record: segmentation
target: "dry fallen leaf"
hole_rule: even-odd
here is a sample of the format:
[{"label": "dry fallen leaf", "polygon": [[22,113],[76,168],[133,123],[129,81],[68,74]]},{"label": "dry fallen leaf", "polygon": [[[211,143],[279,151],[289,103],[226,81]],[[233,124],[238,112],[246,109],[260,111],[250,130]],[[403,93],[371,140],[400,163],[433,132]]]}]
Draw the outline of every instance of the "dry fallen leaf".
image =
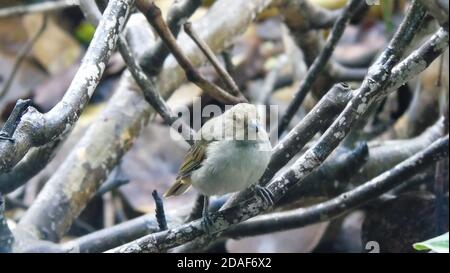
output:
[{"label": "dry fallen leaf", "polygon": [[[33,57],[51,74],[57,74],[66,69],[80,58],[82,50],[78,42],[69,34],[66,31],[59,27],[52,17],[50,17],[45,30],[37,41],[33,47],[32,52]],[[23,17],[23,24],[29,36],[32,36],[39,28],[42,23],[43,18],[43,14],[32,14]]]}]

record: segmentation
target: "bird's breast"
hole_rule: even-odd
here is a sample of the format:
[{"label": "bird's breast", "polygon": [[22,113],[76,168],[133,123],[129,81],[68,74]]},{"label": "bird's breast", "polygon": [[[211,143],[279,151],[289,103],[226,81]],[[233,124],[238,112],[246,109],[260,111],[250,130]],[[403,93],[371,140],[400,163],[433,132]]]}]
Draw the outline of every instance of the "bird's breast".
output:
[{"label": "bird's breast", "polygon": [[246,141],[223,140],[213,142],[209,144],[206,153],[206,158],[199,169],[193,172],[191,178],[193,186],[202,193],[209,196],[214,195],[220,195],[228,193],[240,191],[248,187],[259,179],[263,173],[270,159],[271,153],[270,143],[264,142],[259,143]]}]

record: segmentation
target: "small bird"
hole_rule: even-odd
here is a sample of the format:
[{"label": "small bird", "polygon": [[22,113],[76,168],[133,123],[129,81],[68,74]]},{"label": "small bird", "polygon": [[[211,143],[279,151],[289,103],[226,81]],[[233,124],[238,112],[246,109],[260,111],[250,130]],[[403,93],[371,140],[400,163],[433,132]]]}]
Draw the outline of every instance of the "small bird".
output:
[{"label": "small bird", "polygon": [[266,189],[256,185],[268,165],[272,153],[272,149],[268,134],[262,126],[255,106],[247,103],[241,103],[234,106],[223,114],[206,122],[196,134],[196,140],[187,153],[181,166],[175,182],[164,195],[166,197],[179,195],[185,192],[191,185],[204,196],[203,216],[205,224],[212,224],[208,216],[209,197],[240,191],[252,186],[257,193],[261,194],[263,198],[271,200],[270,194]]}]

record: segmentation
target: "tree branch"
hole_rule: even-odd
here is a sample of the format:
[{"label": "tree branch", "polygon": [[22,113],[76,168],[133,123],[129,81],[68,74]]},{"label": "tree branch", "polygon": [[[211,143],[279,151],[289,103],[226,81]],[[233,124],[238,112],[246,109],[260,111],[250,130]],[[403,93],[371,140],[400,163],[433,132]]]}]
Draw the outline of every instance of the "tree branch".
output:
[{"label": "tree branch", "polygon": [[[54,240],[63,234],[82,210],[111,170],[116,166],[126,151],[130,149],[134,139],[138,136],[140,131],[155,115],[151,108],[136,88],[129,71],[125,71],[113,96],[110,100],[107,107],[93,123],[59,168],[47,183],[29,210],[28,221],[20,222],[16,230],[31,230],[37,238],[46,238],[39,233],[42,230],[52,231]],[[236,36],[243,32],[255,16],[269,4],[271,0],[250,0],[246,1],[220,0],[215,3],[204,17],[196,22],[196,28],[201,36],[211,47],[215,52],[219,52],[228,47]],[[165,99],[185,80],[183,71],[172,57],[165,62],[165,67],[155,82],[156,87]],[[180,35],[179,42],[196,67],[205,61],[204,57],[195,45],[186,35]],[[230,12],[225,15],[222,13],[225,8]],[[54,224],[55,230],[49,229]],[[141,27],[136,24],[132,27]]]},{"label": "tree branch", "polygon": [[[395,168],[384,173],[365,184],[324,203],[319,204],[306,209],[302,209],[270,215],[263,216],[239,225],[226,231],[225,234],[230,231],[233,236],[256,235],[258,232],[265,233],[269,227],[271,232],[284,229],[302,226],[330,219],[341,215],[388,191],[412,176],[419,170],[419,171],[442,158],[448,156],[448,134],[447,137],[438,140],[425,150],[412,157],[396,166]],[[202,234],[201,225],[201,221],[197,220],[168,231],[151,234],[123,246],[113,249],[107,252],[125,253],[134,252],[156,252],[176,246],[182,243],[197,237]],[[249,212],[247,207],[242,206],[240,210],[236,206],[210,215],[215,220],[221,220],[221,227],[217,224],[213,228],[220,229],[231,224],[228,221],[234,216],[243,216],[239,213]],[[275,215],[277,221],[267,221],[269,216],[272,220]]]},{"label": "tree branch", "polygon": [[[436,0],[419,0],[420,2],[428,11],[439,23],[444,29],[448,31],[449,18],[448,9],[448,3],[444,4],[444,6],[441,5],[440,1]],[[445,6],[445,5],[446,5],[447,9],[446,11]]]},{"label": "tree branch", "polygon": [[[156,89],[153,80],[148,77],[144,72],[136,58],[134,57],[131,49],[123,36],[120,35],[118,39],[118,49],[130,72],[134,79],[141,89],[147,102],[152,106],[169,126],[171,126],[177,121],[179,121],[178,116],[175,115],[162,97]],[[89,0],[81,0],[80,5],[86,16],[96,26],[101,18],[101,14],[95,3]],[[184,122],[180,122],[182,136],[188,143],[192,144],[194,140],[194,136],[195,132]]]},{"label": "tree branch", "polygon": [[448,135],[437,140],[428,147],[395,166],[395,167],[381,174],[373,179],[350,191],[342,194],[328,201],[306,208],[302,208],[290,211],[263,215],[238,225],[226,231],[223,236],[231,237],[252,236],[262,234],[269,232],[275,232],[288,229],[303,227],[310,224],[332,220],[361,206],[371,201],[399,185],[408,179],[412,177],[443,158],[448,157],[449,140]]},{"label": "tree branch", "polygon": [[230,90],[231,93],[235,96],[243,98],[243,97],[237,85],[229,73],[222,66],[217,58],[210,48],[199,36],[192,27],[192,23],[186,22],[184,25],[184,29],[187,35],[196,43],[199,48],[211,63],[220,77],[225,83]]},{"label": "tree branch", "polygon": [[8,17],[13,16],[18,16],[33,13],[49,12],[52,11],[62,9],[73,7],[78,5],[79,0],[60,0],[58,1],[50,1],[39,3],[32,4],[28,5],[21,5],[4,8],[0,10],[0,18]]},{"label": "tree branch", "polygon": [[6,173],[0,174],[0,193],[6,194],[10,193],[23,185],[30,179],[42,170],[54,157],[56,153],[60,143],[63,142],[66,137],[68,132],[65,134],[63,134],[54,140],[42,146],[36,148],[27,153],[27,154],[11,171]]},{"label": "tree branch", "polygon": [[[344,89],[338,85],[330,91],[326,95],[288,135],[278,144],[274,148],[274,152],[266,170],[259,182],[262,186],[266,185],[274,175],[278,171],[303,148],[310,138],[320,130],[327,128],[333,116],[338,114],[356,94],[351,92],[339,92]],[[448,44],[448,34],[445,30],[441,29],[430,38],[430,39],[401,62],[393,68],[386,87],[380,91],[380,96],[384,97],[398,88],[409,80],[422,72],[435,59],[444,52]],[[225,207],[235,205],[254,193],[248,191],[244,191],[231,196]]]},{"label": "tree branch", "polygon": [[[314,26],[316,21],[327,17],[315,11],[319,8],[310,3],[306,0],[288,0],[275,2],[285,23],[289,29],[297,45],[302,51],[306,65],[310,67],[319,55],[323,47],[322,36],[320,32]],[[361,69],[352,69],[338,64],[335,60],[330,59],[325,67],[320,74],[315,82],[311,87],[311,90],[316,99],[320,99],[325,93],[325,92],[331,88],[333,84],[347,78],[362,81],[366,73]],[[367,8],[365,2],[360,1],[359,6],[355,14],[359,12],[362,8]],[[341,14],[342,10],[334,11],[333,17],[337,18]],[[333,24],[336,22],[335,19],[328,21]],[[361,78],[356,78],[361,76]]]},{"label": "tree branch", "polygon": [[[138,238],[142,236],[160,231],[158,223],[153,213],[144,215],[114,226],[109,228],[103,229],[75,239],[64,243],[61,246],[62,250],[66,252],[85,253],[96,253],[104,251]],[[170,227],[180,224],[179,220],[168,218],[168,226]]]},{"label": "tree branch", "polygon": [[[174,2],[168,12],[167,19],[167,24],[172,34],[176,37],[178,34],[184,21],[188,19],[197,9],[201,5],[202,1],[200,0],[185,0],[181,2],[174,1]],[[157,75],[160,71],[162,67],[165,60],[170,53],[169,49],[168,49],[163,41],[159,40],[151,49],[146,51],[143,55],[140,61],[140,64],[145,71],[147,73],[151,76]]]},{"label": "tree branch", "polygon": [[[337,146],[351,129],[353,123],[359,119],[370,106],[388,93],[389,80],[391,76],[390,72],[401,57],[405,48],[396,48],[413,37],[411,27],[418,18],[422,17],[420,13],[407,16],[389,45],[369,70],[368,74],[359,89],[355,91],[353,97],[339,116],[326,131],[315,145],[306,152],[289,168],[273,179],[265,188],[272,194],[275,203],[279,200],[295,185],[299,183],[322,163]],[[201,219],[170,230],[146,236],[120,247],[111,250],[111,252],[153,252],[165,250],[205,236],[205,232],[202,227]],[[222,210],[209,216],[213,223],[209,229],[209,233],[214,234],[225,230],[230,227],[268,210],[271,206],[258,196],[253,197],[233,206],[228,205]],[[433,43],[434,47],[433,53],[443,52],[448,44],[448,37],[440,37],[436,34],[431,40],[437,36],[442,39],[440,43]],[[410,74],[403,69],[404,74],[408,74],[411,78],[418,73]],[[414,52],[421,52],[424,46]],[[402,62],[395,67],[402,66]],[[425,66],[421,65],[423,71]]]},{"label": "tree branch", "polygon": [[143,13],[174,56],[180,65],[185,71],[187,78],[207,93],[212,97],[224,103],[235,104],[245,101],[241,98],[238,98],[230,94],[218,86],[210,82],[201,76],[193,65],[182,51],[182,50],[178,45],[175,38],[162,18],[161,11],[153,2],[148,2],[145,0],[138,0],[136,4],[139,10]]},{"label": "tree branch", "polygon": [[19,99],[16,103],[11,113],[0,132],[0,141],[3,140],[8,140],[14,142],[12,138],[13,135],[16,130],[18,125],[20,122],[22,117],[27,110],[31,103],[31,100],[25,100]]},{"label": "tree branch", "polygon": [[0,192],[0,253],[11,252],[13,243],[14,241],[14,237],[9,228],[7,222],[6,218],[4,214],[5,210],[5,200],[2,194]]},{"label": "tree branch", "polygon": [[132,0],[124,1],[113,1],[109,4],[98,29],[95,34],[78,71],[64,97],[58,104],[47,113],[43,114],[39,113],[36,109],[31,108],[26,112],[13,137],[15,142],[0,141],[0,173],[10,170],[15,165],[24,157],[31,147],[37,147],[45,144],[53,140],[66,131],[70,131],[73,125],[77,120],[82,111],[92,95],[102,75],[113,49],[119,33],[121,31],[129,10]]},{"label": "tree branch", "polygon": [[368,147],[359,145],[354,149],[349,152],[339,152],[335,155],[331,156],[316,170],[303,180],[303,182],[295,186],[283,199],[282,203],[286,204],[290,201],[308,200],[314,198],[333,197],[347,189],[361,184],[384,172],[429,146],[435,141],[441,137],[440,130],[443,126],[442,120],[427,130],[421,135],[412,139],[387,141],[380,143],[369,143]]},{"label": "tree branch", "polygon": [[325,46],[309,68],[305,78],[301,81],[299,89],[294,95],[293,99],[289,105],[286,111],[280,120],[277,128],[279,137],[284,133],[293,117],[298,110],[306,96],[321,72],[325,67],[329,60],[348,23],[353,16],[361,1],[355,0],[351,0],[347,5],[336,21],[330,34],[327,39]]}]

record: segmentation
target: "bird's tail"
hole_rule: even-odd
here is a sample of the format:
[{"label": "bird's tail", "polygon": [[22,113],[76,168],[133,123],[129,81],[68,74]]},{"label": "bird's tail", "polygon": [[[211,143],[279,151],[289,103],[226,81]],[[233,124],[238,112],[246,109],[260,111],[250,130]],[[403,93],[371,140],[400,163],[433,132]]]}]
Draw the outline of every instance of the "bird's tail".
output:
[{"label": "bird's tail", "polygon": [[165,197],[176,196],[180,195],[187,191],[191,185],[190,179],[177,179],[169,189],[165,192],[163,196]]}]

